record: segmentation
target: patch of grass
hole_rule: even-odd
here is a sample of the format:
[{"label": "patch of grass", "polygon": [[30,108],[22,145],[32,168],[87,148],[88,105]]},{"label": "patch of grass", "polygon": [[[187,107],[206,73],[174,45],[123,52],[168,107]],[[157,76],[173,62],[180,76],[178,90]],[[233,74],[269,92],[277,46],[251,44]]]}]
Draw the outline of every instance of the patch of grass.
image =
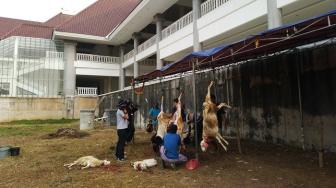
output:
[{"label": "patch of grass", "polygon": [[71,127],[72,128],[76,126],[77,125],[71,124],[65,124],[55,125],[47,124],[49,125],[44,124],[46,125],[36,125],[22,126],[18,126],[12,125],[14,126],[0,126],[0,137],[17,136],[29,136],[36,135],[44,133],[49,133],[54,132],[59,128]]},{"label": "patch of grass", "polygon": [[23,120],[13,121],[9,122],[1,123],[0,124],[5,125],[33,125],[50,124],[64,124],[76,122],[79,120],[77,119],[52,119],[42,120],[36,119],[38,120]]},{"label": "patch of grass", "polygon": [[17,136],[29,136],[42,134],[54,132],[58,129],[61,128],[78,128],[78,120],[68,119],[62,119],[58,120],[25,120],[15,121],[7,123],[1,123],[0,126],[0,137]]}]

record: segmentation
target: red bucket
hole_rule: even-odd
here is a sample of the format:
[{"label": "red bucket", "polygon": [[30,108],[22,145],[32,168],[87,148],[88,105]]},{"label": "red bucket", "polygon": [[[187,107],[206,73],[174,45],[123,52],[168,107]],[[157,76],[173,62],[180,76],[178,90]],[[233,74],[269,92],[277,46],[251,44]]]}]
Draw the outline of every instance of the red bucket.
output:
[{"label": "red bucket", "polygon": [[196,159],[193,159],[189,160],[186,164],[186,169],[191,170],[193,170],[199,167],[199,161]]}]

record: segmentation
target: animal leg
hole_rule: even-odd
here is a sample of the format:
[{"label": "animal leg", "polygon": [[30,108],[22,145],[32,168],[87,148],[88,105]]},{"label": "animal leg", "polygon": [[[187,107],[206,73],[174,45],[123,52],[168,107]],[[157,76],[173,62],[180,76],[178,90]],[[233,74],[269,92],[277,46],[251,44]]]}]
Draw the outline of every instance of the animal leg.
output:
[{"label": "animal leg", "polygon": [[182,93],[183,92],[181,92],[178,98],[179,102],[181,101]]},{"label": "animal leg", "polygon": [[220,138],[216,136],[216,138],[218,142],[219,143],[220,143],[222,147],[223,147],[226,152],[227,150],[226,146],[222,143],[222,142]]},{"label": "animal leg", "polygon": [[69,168],[70,170],[72,166],[76,165],[75,161],[74,163],[64,164],[64,166]]},{"label": "animal leg", "polygon": [[225,107],[230,109],[232,107],[230,106],[225,103],[220,103],[217,107],[218,110],[222,108],[223,107]]},{"label": "animal leg", "polygon": [[161,96],[161,108],[160,109],[162,113],[163,111],[163,102],[164,98],[165,97]]},{"label": "animal leg", "polygon": [[211,98],[211,88],[214,82],[212,80],[210,84],[208,87],[207,95],[206,98],[210,100]]},{"label": "animal leg", "polygon": [[224,141],[226,145],[230,145],[229,144],[220,134],[217,134],[216,138],[217,137],[223,141],[223,143]]},{"label": "animal leg", "polygon": [[81,168],[81,169],[85,169],[90,167],[90,163],[86,163],[88,164],[86,166]]}]

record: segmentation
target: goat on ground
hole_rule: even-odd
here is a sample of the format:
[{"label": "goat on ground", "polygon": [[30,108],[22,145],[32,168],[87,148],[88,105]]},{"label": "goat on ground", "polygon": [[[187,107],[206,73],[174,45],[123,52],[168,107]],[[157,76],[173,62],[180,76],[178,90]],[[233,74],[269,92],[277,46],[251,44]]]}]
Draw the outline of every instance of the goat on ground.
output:
[{"label": "goat on ground", "polygon": [[110,161],[104,160],[100,160],[92,156],[86,156],[78,159],[72,163],[66,164],[64,164],[64,166],[69,168],[70,170],[72,166],[76,165],[83,166],[81,169],[85,169],[91,167],[96,167],[104,165],[109,165],[110,163]]}]

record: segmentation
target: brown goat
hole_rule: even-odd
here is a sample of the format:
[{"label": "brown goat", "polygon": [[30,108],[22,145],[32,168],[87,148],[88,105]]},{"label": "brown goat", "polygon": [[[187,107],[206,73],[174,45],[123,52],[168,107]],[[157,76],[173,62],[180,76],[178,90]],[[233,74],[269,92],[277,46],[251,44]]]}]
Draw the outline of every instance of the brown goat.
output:
[{"label": "brown goat", "polygon": [[208,91],[203,104],[203,133],[202,137],[201,146],[202,151],[206,151],[206,150],[208,146],[208,142],[209,138],[212,138],[217,140],[225,150],[227,150],[226,146],[224,144],[228,145],[228,143],[219,133],[218,125],[217,112],[221,107],[231,108],[230,106],[225,103],[221,103],[217,107],[216,104],[211,101],[211,88],[213,84],[212,80],[210,84],[208,87]]}]

